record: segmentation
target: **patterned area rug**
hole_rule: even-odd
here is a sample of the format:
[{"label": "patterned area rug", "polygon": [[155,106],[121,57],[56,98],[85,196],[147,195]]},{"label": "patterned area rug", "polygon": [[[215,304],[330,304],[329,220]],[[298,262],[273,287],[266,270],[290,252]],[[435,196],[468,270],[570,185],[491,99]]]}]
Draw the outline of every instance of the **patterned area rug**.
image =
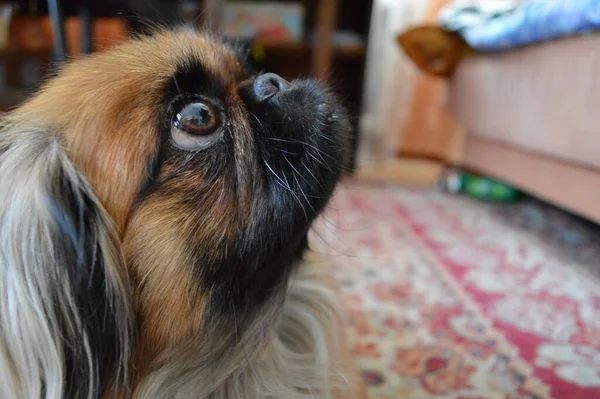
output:
[{"label": "patterned area rug", "polygon": [[493,205],[429,191],[352,184],[339,190],[327,212],[313,230],[312,250],[330,255],[342,288],[350,326],[350,339],[372,399],[421,398],[468,399],[499,398],[556,398],[585,399],[600,398],[600,245],[600,229],[532,200],[510,205]]}]

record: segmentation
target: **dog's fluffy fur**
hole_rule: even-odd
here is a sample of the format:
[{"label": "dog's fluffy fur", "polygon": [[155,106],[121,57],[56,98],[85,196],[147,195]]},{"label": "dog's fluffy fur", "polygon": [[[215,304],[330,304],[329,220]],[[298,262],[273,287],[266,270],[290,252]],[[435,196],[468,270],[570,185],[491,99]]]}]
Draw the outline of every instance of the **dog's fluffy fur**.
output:
[{"label": "dog's fluffy fur", "polygon": [[[309,225],[327,203],[341,172],[347,153],[348,123],[339,104],[328,91],[312,81],[298,81],[264,98],[257,98],[255,79],[234,47],[185,28],[135,39],[112,50],[73,61],[22,106],[4,118],[0,138],[0,398],[131,398],[330,398],[333,392],[336,369],[330,350],[339,316],[333,295],[323,282],[327,270],[301,265]],[[187,103],[204,103],[220,123],[214,133],[190,137],[176,123]],[[196,145],[193,149],[179,146],[182,135]]]}]

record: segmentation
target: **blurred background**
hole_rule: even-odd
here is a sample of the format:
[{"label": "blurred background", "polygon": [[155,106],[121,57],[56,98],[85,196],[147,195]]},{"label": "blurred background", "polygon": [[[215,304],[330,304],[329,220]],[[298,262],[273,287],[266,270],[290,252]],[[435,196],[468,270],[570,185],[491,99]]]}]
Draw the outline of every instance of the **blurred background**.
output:
[{"label": "blurred background", "polygon": [[21,103],[64,58],[107,49],[154,25],[173,25],[185,21],[249,43],[255,63],[288,79],[311,76],[330,83],[349,107],[355,127],[351,168],[324,218],[313,229],[312,250],[330,255],[342,289],[353,349],[371,398],[582,398],[600,398],[600,143],[598,130],[600,123],[600,0],[292,0],[288,1],[162,0],[56,1],[29,0],[0,3],[0,110],[4,112]]},{"label": "blurred background", "polygon": [[38,85],[41,79],[52,66],[53,26],[51,22],[54,15],[63,27],[65,44],[70,58],[89,51],[101,51],[122,41],[130,34],[149,31],[155,25],[172,26],[185,22],[214,30],[225,36],[248,40],[253,49],[254,60],[264,69],[275,72],[288,79],[313,76],[329,80],[344,99],[352,114],[359,116],[362,96],[366,51],[372,1],[352,0],[342,2],[327,0],[285,1],[269,2],[253,1],[179,0],[111,0],[99,2],[72,0],[47,1],[43,0],[23,0],[3,4],[1,26],[3,39],[0,46],[0,107],[7,109],[17,104]]}]

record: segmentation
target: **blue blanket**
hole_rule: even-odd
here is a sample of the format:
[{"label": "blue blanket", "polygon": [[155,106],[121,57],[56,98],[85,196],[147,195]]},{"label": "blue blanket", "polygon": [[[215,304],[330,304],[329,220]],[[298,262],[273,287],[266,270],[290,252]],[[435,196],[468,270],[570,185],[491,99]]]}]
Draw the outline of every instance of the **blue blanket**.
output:
[{"label": "blue blanket", "polygon": [[600,29],[600,0],[523,0],[514,10],[492,18],[481,24],[463,27],[460,32],[463,38],[475,49],[482,51],[498,51],[513,48],[562,37],[591,32]]}]

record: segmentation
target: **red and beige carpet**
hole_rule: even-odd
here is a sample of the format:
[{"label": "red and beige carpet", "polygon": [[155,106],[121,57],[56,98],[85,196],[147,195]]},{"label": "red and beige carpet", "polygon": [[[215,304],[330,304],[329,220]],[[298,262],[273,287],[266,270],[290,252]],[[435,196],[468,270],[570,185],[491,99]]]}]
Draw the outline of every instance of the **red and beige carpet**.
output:
[{"label": "red and beige carpet", "polygon": [[372,399],[422,398],[467,399],[549,398],[592,399],[600,397],[600,229],[532,200],[516,204],[494,205],[439,193],[377,185],[350,185],[339,189],[330,208],[314,229],[312,250],[330,255],[343,292],[350,328],[350,339]]}]

